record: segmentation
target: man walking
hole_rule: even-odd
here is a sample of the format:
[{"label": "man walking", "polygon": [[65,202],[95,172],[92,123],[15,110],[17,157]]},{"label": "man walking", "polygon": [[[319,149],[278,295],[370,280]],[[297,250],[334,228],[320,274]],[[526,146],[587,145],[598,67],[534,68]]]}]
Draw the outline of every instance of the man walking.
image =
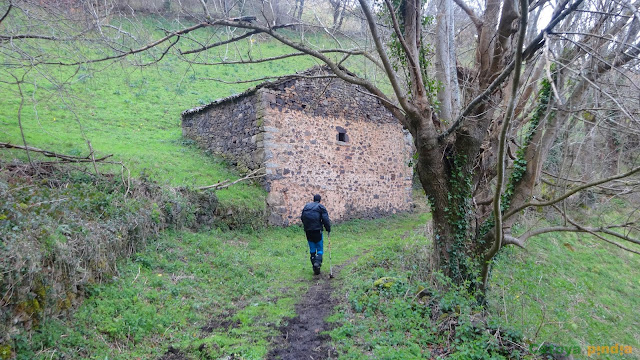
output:
[{"label": "man walking", "polygon": [[331,225],[327,210],[324,206],[320,204],[321,197],[318,193],[313,198],[313,202],[307,203],[302,210],[301,218],[309,245],[310,253],[310,258],[312,265],[314,274],[319,275],[322,262],[323,248],[323,225],[329,235],[331,229]]}]

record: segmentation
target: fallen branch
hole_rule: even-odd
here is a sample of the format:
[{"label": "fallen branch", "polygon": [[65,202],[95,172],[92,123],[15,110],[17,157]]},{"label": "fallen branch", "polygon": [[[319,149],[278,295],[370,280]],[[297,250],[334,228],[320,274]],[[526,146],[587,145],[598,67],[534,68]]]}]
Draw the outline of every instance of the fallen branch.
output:
[{"label": "fallen branch", "polygon": [[60,159],[64,162],[78,163],[87,162],[100,162],[105,160],[114,155],[111,154],[100,158],[93,158],[93,150],[87,157],[82,157],[60,154],[50,151],[27,146],[14,145],[9,143],[0,143],[0,149],[4,148],[7,149],[16,149],[40,153],[47,157],[52,157]]},{"label": "fallen branch", "polygon": [[254,175],[260,171],[265,169],[262,168],[258,168],[245,176],[230,183],[231,180],[229,179],[219,182],[215,184],[196,188],[195,190],[205,190],[209,189],[218,190],[222,189],[227,188],[237,183],[242,181],[251,179],[261,177],[266,175],[266,173],[258,175]]},{"label": "fallen branch", "polygon": [[51,203],[60,202],[68,200],[68,198],[62,198],[58,199],[47,201],[38,202],[27,206],[27,209],[39,206],[45,204]]}]

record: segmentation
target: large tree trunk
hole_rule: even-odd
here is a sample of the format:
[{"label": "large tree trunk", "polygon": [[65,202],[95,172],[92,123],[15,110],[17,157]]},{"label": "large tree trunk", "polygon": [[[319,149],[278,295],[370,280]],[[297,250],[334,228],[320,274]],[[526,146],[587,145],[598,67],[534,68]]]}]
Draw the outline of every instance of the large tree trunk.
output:
[{"label": "large tree trunk", "polygon": [[[468,134],[459,137],[458,143],[440,143],[434,135],[424,128],[415,132],[414,137],[418,153],[417,172],[431,206],[434,234],[431,264],[433,270],[440,271],[461,284],[465,280],[473,281],[479,272],[478,261],[486,249],[475,241],[475,228],[472,199],[472,178],[475,159],[480,147],[480,142],[468,135],[484,129],[463,126],[459,132]],[[421,123],[431,123],[431,119],[422,119]]]}]

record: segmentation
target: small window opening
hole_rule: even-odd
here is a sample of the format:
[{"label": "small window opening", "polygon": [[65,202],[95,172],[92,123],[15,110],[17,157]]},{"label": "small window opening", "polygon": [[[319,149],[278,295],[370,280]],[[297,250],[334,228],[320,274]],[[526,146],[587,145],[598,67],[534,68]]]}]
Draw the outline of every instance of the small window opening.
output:
[{"label": "small window opening", "polygon": [[346,139],[346,133],[338,133],[338,141],[344,142],[348,141]]}]

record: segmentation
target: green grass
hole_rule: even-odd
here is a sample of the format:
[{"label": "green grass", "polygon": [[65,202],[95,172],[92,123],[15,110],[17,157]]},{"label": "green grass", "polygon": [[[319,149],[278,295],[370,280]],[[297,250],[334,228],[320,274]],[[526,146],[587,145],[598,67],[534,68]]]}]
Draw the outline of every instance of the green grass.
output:
[{"label": "green grass", "polygon": [[640,256],[625,251],[585,235],[556,233],[541,236],[531,239],[526,252],[512,249],[502,254],[493,272],[491,298],[493,311],[509,326],[520,330],[534,343],[540,344],[544,341],[566,346],[578,346],[585,355],[587,346],[612,346],[616,344],[632,346],[635,354],[621,358],[640,358],[640,319],[637,314],[640,307],[640,282],[638,275]]},{"label": "green grass", "polygon": [[[501,254],[494,269],[489,297],[488,327],[504,329],[503,336],[512,336],[530,347],[546,342],[561,346],[574,352],[574,359],[587,359],[589,346],[629,346],[634,349],[630,355],[595,354],[590,359],[640,359],[640,318],[636,315],[640,305],[640,282],[636,274],[640,264],[640,257],[585,235],[567,234],[545,234],[531,240],[526,251],[510,248]],[[464,359],[503,359],[496,349],[492,337],[469,331],[469,315],[476,311],[468,296],[456,291],[437,294],[438,307],[453,307],[459,321],[463,324],[461,331],[449,339],[437,330],[443,322],[431,319],[424,301],[414,296],[424,287],[429,288],[432,278],[423,268],[428,256],[428,243],[420,233],[411,233],[399,238],[393,237],[381,247],[344,271],[348,273],[340,294],[345,294],[344,302],[332,319],[338,327],[330,333],[343,359],[375,358],[380,359],[415,359],[437,357],[449,345],[447,358]],[[375,286],[376,279],[390,277],[394,282],[388,288]],[[543,355],[538,349],[535,354]]]},{"label": "green grass", "polygon": [[[152,66],[138,67],[129,64],[133,58],[121,63],[102,63],[83,65],[77,67],[41,66],[27,74],[22,89],[25,101],[21,117],[26,141],[30,146],[72,155],[86,155],[89,151],[86,141],[90,140],[97,156],[114,154],[113,160],[125,162],[135,176],[146,175],[157,181],[175,186],[190,186],[209,185],[228,178],[235,179],[239,176],[221,161],[210,157],[182,137],[180,118],[180,112],[248,89],[256,83],[230,84],[205,79],[219,79],[229,82],[290,74],[315,66],[317,62],[308,57],[297,57],[259,64],[212,66],[190,64],[169,53],[162,61]],[[18,68],[12,70],[7,67],[0,75],[0,141],[22,145],[17,115],[20,104],[18,87],[4,83],[14,81],[8,72],[21,76],[24,71]],[[237,43],[232,49],[214,49],[199,57],[199,61],[219,61],[225,50],[246,54],[251,45],[253,57],[269,57],[289,52],[287,48],[272,40],[261,40],[252,45],[248,40]],[[233,202],[255,207],[264,202],[264,192],[257,187],[240,184],[230,189],[218,191],[222,204]],[[157,24],[154,19],[148,18],[141,24],[151,30],[160,25],[170,29],[171,23]],[[99,57],[99,51],[81,46],[78,51],[88,56]],[[322,46],[330,44],[327,39],[307,37]],[[3,156],[24,158],[24,154],[4,152]],[[211,35],[206,29],[194,35],[201,38]],[[59,50],[44,47],[41,51],[54,52]]]},{"label": "green grass", "polygon": [[[167,233],[145,250],[119,265],[120,274],[113,283],[92,287],[88,298],[69,321],[50,320],[28,341],[22,341],[18,359],[54,359],[64,354],[72,358],[113,359],[156,358],[172,346],[192,358],[221,358],[235,354],[245,359],[262,359],[270,349],[270,339],[278,334],[278,327],[294,314],[294,306],[313,281],[308,255],[308,248],[301,227],[296,226],[284,229],[270,229],[257,232],[216,230],[200,233]],[[374,252],[388,242],[394,242],[426,220],[425,216],[406,215],[371,221],[354,221],[334,226],[332,240],[332,259],[335,266],[367,250]],[[216,328],[210,333],[200,330],[213,321],[213,325],[225,321],[236,324],[234,328]]]},{"label": "green grass", "polygon": [[[23,145],[18,122],[18,112],[21,100],[17,86],[8,84],[15,81],[10,74],[20,77],[25,75],[21,90],[24,96],[21,119],[27,144],[34,147],[71,155],[85,155],[90,152],[86,141],[90,140],[97,157],[112,154],[115,161],[123,161],[135,176],[145,175],[156,181],[174,186],[199,186],[208,185],[227,179],[237,179],[239,174],[229,168],[222,160],[213,158],[182,137],[180,112],[244,91],[258,83],[224,83],[292,74],[319,64],[318,60],[306,56],[256,64],[202,65],[187,63],[170,51],[160,62],[141,67],[134,64],[147,63],[165,49],[161,47],[148,52],[126,58],[120,62],[107,62],[71,66],[41,65],[25,73],[23,68],[6,66],[0,74],[0,141]],[[239,53],[245,59],[266,58],[292,52],[290,48],[264,36],[254,36],[227,47],[214,48],[192,57],[195,61],[216,63],[223,59],[236,60]],[[64,42],[53,46],[35,41],[25,41],[31,51],[63,59],[67,62],[105,57],[106,52],[94,44]],[[264,204],[265,193],[257,186],[239,184],[217,192],[223,206],[259,208]],[[144,35],[159,38],[166,34],[158,29],[176,29],[176,23],[154,17],[141,17],[136,23],[122,22],[123,29],[133,33],[141,29]],[[304,39],[316,48],[334,48],[333,40],[321,34],[307,34]],[[214,36],[214,30],[206,28],[189,35],[202,42]],[[183,50],[201,46],[184,38],[176,48]],[[25,159],[25,153],[4,151],[1,156]],[[362,62],[348,59],[355,69],[362,69]],[[299,34],[282,29],[284,34],[295,39]],[[0,60],[13,61],[0,56]],[[133,49],[141,44],[132,44]],[[112,171],[121,171],[117,166]]]},{"label": "green grass", "polygon": [[[280,327],[294,314],[294,306],[312,282],[306,244],[301,227],[280,229],[165,233],[145,250],[118,264],[119,274],[112,283],[91,287],[88,299],[68,321],[50,319],[29,339],[18,341],[19,359],[50,359],[65,355],[71,358],[111,359],[156,358],[172,347],[191,359],[237,357],[245,359],[262,359],[269,351]],[[415,295],[430,283],[425,267],[429,242],[424,236],[428,214],[416,214],[370,221],[353,221],[335,226],[331,240],[334,266],[356,256],[361,258],[342,270],[334,295],[340,303],[330,320],[336,323],[330,335],[342,359],[421,359],[446,353],[453,359],[505,359],[493,336],[475,331],[471,320],[479,311],[473,299],[458,290],[446,292],[431,288],[436,296],[421,298]],[[640,263],[638,257],[583,237],[556,235],[532,238],[528,251],[510,250],[502,254],[494,270],[487,325],[489,329],[501,329],[501,336],[524,341],[526,345],[548,342],[567,347],[578,347],[583,359],[589,346],[627,345],[633,347],[635,353],[621,357],[594,356],[598,359],[637,358],[639,324],[637,316],[640,283],[634,273]],[[435,299],[438,308],[461,323],[451,338],[441,329],[449,317],[431,318],[428,299]],[[388,286],[374,286],[375,281],[386,276]],[[208,324],[213,331],[202,331]]]},{"label": "green grass", "polygon": [[[330,319],[337,326],[330,334],[342,359],[360,359],[365,358],[388,359],[411,359],[430,358],[429,345],[439,342],[429,320],[428,307],[418,305],[414,300],[414,296],[419,290],[417,284],[411,281],[411,271],[402,265],[407,265],[403,254],[407,249],[407,242],[420,241],[425,245],[426,241],[409,233],[401,237],[395,236],[374,252],[370,253],[348,268],[343,270],[346,281],[341,287],[340,294],[344,293],[346,301]],[[378,287],[373,284],[378,280],[387,277],[389,287]]]},{"label": "green grass", "polygon": [[[337,326],[330,334],[342,359],[435,359],[442,355],[452,359],[507,359],[507,355],[502,352],[495,339],[490,333],[477,331],[472,322],[473,317],[478,317],[482,310],[474,297],[468,295],[464,290],[454,287],[447,291],[433,285],[445,280],[437,275],[433,276],[426,270],[429,242],[425,237],[425,227],[421,226],[400,236],[396,236],[349,268],[344,270],[348,273],[339,293],[344,294],[346,300],[331,319]],[[518,341],[519,334],[503,330],[500,336]],[[429,295],[423,297],[418,295],[425,289],[429,291]],[[488,327],[493,329],[497,328],[495,322],[490,321]]]}]

